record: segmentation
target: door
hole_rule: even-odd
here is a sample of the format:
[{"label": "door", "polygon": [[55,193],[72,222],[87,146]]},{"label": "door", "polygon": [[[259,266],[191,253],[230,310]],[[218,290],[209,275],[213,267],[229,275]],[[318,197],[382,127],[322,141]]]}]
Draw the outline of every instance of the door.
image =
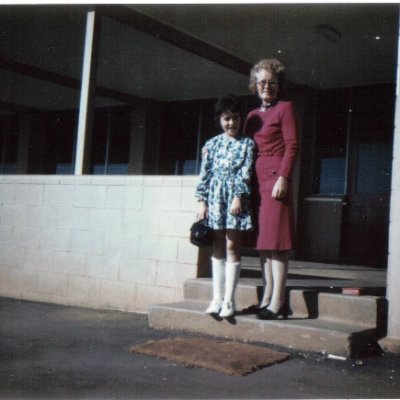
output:
[{"label": "door", "polygon": [[308,101],[305,105],[305,116],[303,126],[301,165],[301,172],[297,226],[297,235],[296,258],[311,261],[331,263],[340,263],[340,257],[344,200],[346,192],[346,185],[348,150],[348,143],[349,95],[348,90],[338,89],[331,89],[318,91],[307,96]]},{"label": "door", "polygon": [[303,142],[302,165],[298,226],[298,249],[295,257],[313,261],[386,267],[387,261],[388,234],[394,112],[394,84],[377,85],[352,88],[324,90],[317,93],[313,118],[316,127],[310,130],[311,134],[305,133]]},{"label": "door", "polygon": [[353,103],[350,134],[349,161],[349,167],[346,204],[343,211],[343,217],[341,258],[344,262],[386,267],[387,259],[389,212],[392,154],[392,145],[394,113],[394,86],[390,85],[354,88],[352,94]]}]

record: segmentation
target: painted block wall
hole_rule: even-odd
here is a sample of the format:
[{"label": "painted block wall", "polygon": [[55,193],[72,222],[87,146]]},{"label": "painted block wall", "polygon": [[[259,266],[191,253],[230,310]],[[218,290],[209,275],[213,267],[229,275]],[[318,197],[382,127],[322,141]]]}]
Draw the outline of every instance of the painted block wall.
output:
[{"label": "painted block wall", "polygon": [[188,242],[189,228],[194,218],[196,207],[194,193],[197,177],[151,176],[56,176],[2,175],[0,179],[0,296],[69,305],[147,313],[149,304],[178,301],[183,298],[183,282],[196,277],[198,269],[198,249]]}]

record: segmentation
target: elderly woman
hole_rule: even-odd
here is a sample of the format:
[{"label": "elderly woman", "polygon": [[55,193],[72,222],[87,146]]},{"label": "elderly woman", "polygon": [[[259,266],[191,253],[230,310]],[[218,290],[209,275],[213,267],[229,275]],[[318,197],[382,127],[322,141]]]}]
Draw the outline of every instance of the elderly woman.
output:
[{"label": "elderly woman", "polygon": [[289,252],[293,247],[293,213],[291,191],[291,177],[296,157],[298,145],[296,121],[292,103],[282,99],[283,91],[285,84],[285,69],[283,64],[275,59],[263,59],[251,69],[249,89],[256,93],[261,101],[260,107],[251,111],[247,116],[246,127],[246,134],[255,140],[258,148],[255,166],[258,186],[259,198],[257,248],[260,252],[260,259],[264,285],[263,296],[260,303],[247,309],[256,313],[258,319],[275,319],[280,315],[284,315],[286,278],[288,269]]}]

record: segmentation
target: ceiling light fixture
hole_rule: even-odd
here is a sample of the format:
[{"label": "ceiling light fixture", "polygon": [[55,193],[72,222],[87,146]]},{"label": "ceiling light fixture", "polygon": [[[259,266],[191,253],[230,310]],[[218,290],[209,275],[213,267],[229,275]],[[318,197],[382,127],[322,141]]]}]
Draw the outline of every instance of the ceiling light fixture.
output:
[{"label": "ceiling light fixture", "polygon": [[341,34],[337,29],[330,25],[326,24],[318,24],[316,28],[316,32],[323,37],[329,41],[334,42],[339,42],[341,38]]}]

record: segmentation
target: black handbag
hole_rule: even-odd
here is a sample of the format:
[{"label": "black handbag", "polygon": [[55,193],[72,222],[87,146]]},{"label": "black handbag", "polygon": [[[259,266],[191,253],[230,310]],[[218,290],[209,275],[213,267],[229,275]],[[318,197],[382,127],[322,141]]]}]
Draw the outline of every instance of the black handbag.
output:
[{"label": "black handbag", "polygon": [[212,235],[212,230],[207,224],[207,219],[202,219],[193,223],[190,229],[190,242],[195,245],[199,247],[203,247],[212,245],[213,238]]}]

